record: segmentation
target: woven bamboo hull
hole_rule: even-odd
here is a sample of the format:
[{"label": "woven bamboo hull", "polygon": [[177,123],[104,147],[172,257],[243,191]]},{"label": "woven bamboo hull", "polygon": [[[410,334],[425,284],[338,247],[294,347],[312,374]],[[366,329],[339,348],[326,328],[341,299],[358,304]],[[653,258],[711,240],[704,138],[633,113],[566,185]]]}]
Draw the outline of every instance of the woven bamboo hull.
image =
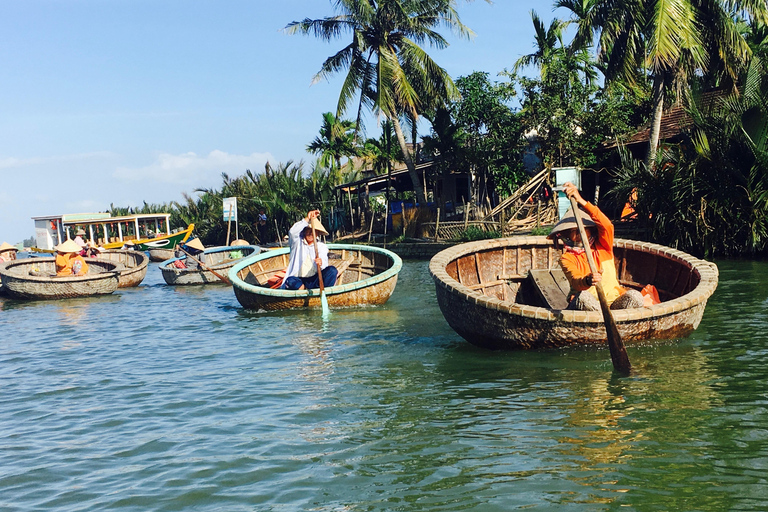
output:
[{"label": "woven bamboo hull", "polygon": [[[325,288],[326,299],[330,308],[335,308],[366,305],[381,305],[388,301],[395,289],[399,272],[402,266],[402,261],[397,255],[385,249],[344,244],[328,244],[330,252],[340,258],[328,260],[332,263],[346,262],[334,286]],[[234,267],[229,274],[237,299],[244,308],[269,311],[304,308],[320,308],[322,304],[319,289],[298,291],[262,287],[268,277],[287,266],[290,250],[286,248],[263,253],[245,260]]]},{"label": "woven bamboo hull", "polygon": [[[5,292],[9,297],[22,300],[61,299],[98,295],[111,294],[118,288],[119,278],[119,272],[122,268],[122,264],[94,259],[86,258],[90,270],[85,276],[57,277],[50,277],[55,271],[55,258],[35,258],[12,262],[0,269],[0,274]],[[28,275],[33,268],[39,269],[41,275]]]},{"label": "woven bamboo hull", "polygon": [[[201,257],[198,257],[206,267],[225,277],[230,269],[244,258],[256,254],[261,250],[258,246],[223,246],[206,249]],[[227,284],[210,271],[201,269],[197,270],[179,269],[173,266],[174,261],[182,258],[172,258],[159,267],[167,285],[192,285],[215,284]],[[225,256],[232,252],[239,250],[244,254],[243,258],[233,259],[226,259]]]},{"label": "woven bamboo hull", "polygon": [[174,257],[174,253],[173,249],[168,249],[152,248],[148,250],[149,256],[150,261],[155,262],[160,262],[165,261]]},{"label": "woven bamboo hull", "polygon": [[119,288],[136,287],[142,282],[146,275],[149,261],[148,257],[145,253],[138,251],[105,251],[98,256],[98,259],[104,259],[109,261],[121,263],[126,268],[120,272],[119,283]]},{"label": "woven bamboo hull", "polygon": [[[460,335],[474,345],[494,349],[531,349],[583,345],[599,345],[607,343],[605,327],[601,312],[556,310],[538,306],[527,288],[528,270],[556,268],[559,264],[559,252],[546,237],[512,237],[512,238],[463,244],[438,253],[430,263],[430,271],[435,282],[438,304],[449,325]],[[698,327],[709,298],[717,287],[718,271],[715,265],[673,249],[654,244],[624,240],[615,240],[615,258],[619,280],[624,287],[636,288],[649,283],[656,285],[662,299],[662,303],[649,307],[612,311],[623,341],[629,344],[651,339],[672,339],[686,336]]]}]

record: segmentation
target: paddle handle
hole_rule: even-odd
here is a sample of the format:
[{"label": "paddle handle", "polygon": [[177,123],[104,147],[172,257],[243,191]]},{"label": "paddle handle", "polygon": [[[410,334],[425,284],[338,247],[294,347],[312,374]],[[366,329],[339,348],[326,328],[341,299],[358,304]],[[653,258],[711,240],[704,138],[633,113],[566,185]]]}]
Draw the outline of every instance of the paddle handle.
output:
[{"label": "paddle handle", "polygon": [[[317,264],[317,270],[320,290],[322,295],[324,292],[324,285],[322,273],[322,269],[320,264]],[[319,252],[317,244],[315,228],[311,223],[311,218],[310,221],[310,225],[312,230],[315,253],[316,258],[319,258]]]},{"label": "paddle handle", "polygon": [[[606,329],[608,343],[614,368],[618,372],[627,375],[631,372],[631,365],[626,350],[609,306],[602,284],[598,282],[595,285],[602,311]],[[590,271],[593,275],[597,273],[597,267],[594,260],[588,237],[578,210],[579,208],[576,198],[572,194],[569,198],[573,212],[585,250]]]},{"label": "paddle handle", "polygon": [[179,246],[179,249],[183,252],[190,258],[198,262],[198,263],[203,269],[212,273],[218,278],[227,284],[231,285],[232,284],[230,280],[205,265],[201,261]]}]

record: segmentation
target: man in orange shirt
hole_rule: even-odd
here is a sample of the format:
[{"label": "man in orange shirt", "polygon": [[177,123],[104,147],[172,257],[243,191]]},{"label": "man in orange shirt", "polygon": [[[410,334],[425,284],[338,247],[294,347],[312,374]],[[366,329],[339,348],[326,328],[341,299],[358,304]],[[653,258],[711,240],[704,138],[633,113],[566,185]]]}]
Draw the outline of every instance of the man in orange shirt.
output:
[{"label": "man in orange shirt", "polygon": [[55,262],[57,277],[64,276],[82,276],[86,274],[88,270],[88,265],[80,254],[81,247],[71,239],[55,247],[57,252]]},{"label": "man in orange shirt", "polygon": [[573,211],[569,210],[566,214],[553,228],[548,238],[557,238],[563,241],[565,249],[560,259],[560,264],[570,284],[571,290],[568,309],[591,310],[601,310],[594,284],[601,283],[611,309],[622,309],[643,307],[643,297],[641,292],[632,289],[628,290],[620,285],[617,277],[613,251],[614,227],[610,220],[601,212],[599,208],[583,199],[575,185],[569,182],[564,184],[564,191],[569,198],[573,196],[580,207],[576,213],[581,217],[587,234],[595,263],[598,268],[596,273],[591,272]]}]

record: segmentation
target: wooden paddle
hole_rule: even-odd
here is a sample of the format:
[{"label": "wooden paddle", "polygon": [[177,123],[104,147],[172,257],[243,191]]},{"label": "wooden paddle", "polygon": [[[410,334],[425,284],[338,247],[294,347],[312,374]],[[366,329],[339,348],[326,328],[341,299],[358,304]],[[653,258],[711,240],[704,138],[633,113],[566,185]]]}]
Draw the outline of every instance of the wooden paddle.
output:
[{"label": "wooden paddle", "polygon": [[[606,296],[601,283],[595,284],[600,303],[607,333],[607,338],[613,365],[616,371],[625,375],[629,375],[631,370],[631,365],[626,350],[614,319],[611,312]],[[574,216],[576,220],[579,231],[586,254],[591,273],[596,275],[597,269],[592,253],[586,231],[579,213],[579,207],[575,198],[571,195],[570,200]]]},{"label": "wooden paddle", "polygon": [[198,259],[185,250],[179,245],[179,249],[183,252],[190,258],[197,262],[203,269],[212,273],[218,278],[227,284],[232,285],[231,281],[227,278],[218,273],[205,265]]},{"label": "wooden paddle", "polygon": [[[320,290],[321,296],[321,301],[323,313],[323,317],[326,318],[330,315],[330,311],[328,303],[324,291],[324,287],[321,264],[317,264],[317,270]],[[319,253],[317,244],[315,228],[311,218],[310,223],[312,230],[315,253],[316,258],[319,258]]]}]

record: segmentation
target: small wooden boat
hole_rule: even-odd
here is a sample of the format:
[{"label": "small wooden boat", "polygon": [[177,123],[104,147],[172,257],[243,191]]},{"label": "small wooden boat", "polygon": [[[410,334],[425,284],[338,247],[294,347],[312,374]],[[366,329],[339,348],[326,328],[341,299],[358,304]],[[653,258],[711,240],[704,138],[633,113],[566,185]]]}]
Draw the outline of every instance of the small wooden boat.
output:
[{"label": "small wooden boat", "polygon": [[[174,264],[178,260],[184,260],[188,257],[173,258],[160,265],[163,277],[167,284],[174,285],[224,284],[210,269],[225,277],[230,269],[238,262],[247,257],[259,253],[261,249],[257,246],[249,245],[245,246],[222,246],[205,249],[203,253],[195,257],[210,270],[200,269],[184,269],[176,268]],[[240,257],[232,258],[233,253],[241,253]]]},{"label": "small wooden boat", "polygon": [[[553,308],[547,300],[551,290],[543,291],[534,276],[539,271],[549,272],[555,287],[564,277],[559,266],[560,251],[545,237],[530,236],[472,242],[451,247],[435,255],[430,262],[430,272],[435,282],[438,304],[449,325],[470,343],[490,349],[528,349],[606,343],[606,331],[601,311],[578,311]],[[719,271],[715,265],[677,250],[651,243],[616,239],[614,246],[617,275],[622,286],[640,290],[645,284],[654,284],[662,302],[649,307],[613,311],[613,315],[624,342],[629,343],[652,339],[666,339],[686,336],[698,327],[708,299],[716,289]],[[568,288],[567,280],[560,288],[562,309],[567,305],[564,298]]]},{"label": "small wooden boat", "polygon": [[[329,307],[385,304],[393,293],[402,264],[400,257],[387,249],[348,244],[328,244],[329,252],[329,262],[339,270],[336,285],[324,288]],[[321,307],[320,289],[296,290],[274,289],[267,287],[268,279],[288,266],[290,249],[286,248],[274,249],[243,260],[231,269],[228,277],[232,282],[236,297],[242,306],[248,309],[280,310],[298,308]]]},{"label": "small wooden boat", "polygon": [[110,294],[118,288],[120,271],[124,268],[120,263],[92,258],[85,259],[88,264],[88,273],[83,276],[69,276],[55,277],[55,258],[29,258],[10,262],[0,267],[0,277],[2,281],[5,294],[12,298],[26,300],[49,299],[60,299]]},{"label": "small wooden boat", "polygon": [[169,249],[159,248],[150,248],[148,251],[150,261],[155,262],[160,262],[165,261],[174,257],[174,252],[173,248]]},{"label": "small wooden boat", "polygon": [[114,262],[121,263],[125,268],[120,271],[119,284],[119,288],[136,287],[142,282],[146,275],[149,261],[149,257],[144,252],[129,250],[113,250],[101,252],[96,258]]}]

